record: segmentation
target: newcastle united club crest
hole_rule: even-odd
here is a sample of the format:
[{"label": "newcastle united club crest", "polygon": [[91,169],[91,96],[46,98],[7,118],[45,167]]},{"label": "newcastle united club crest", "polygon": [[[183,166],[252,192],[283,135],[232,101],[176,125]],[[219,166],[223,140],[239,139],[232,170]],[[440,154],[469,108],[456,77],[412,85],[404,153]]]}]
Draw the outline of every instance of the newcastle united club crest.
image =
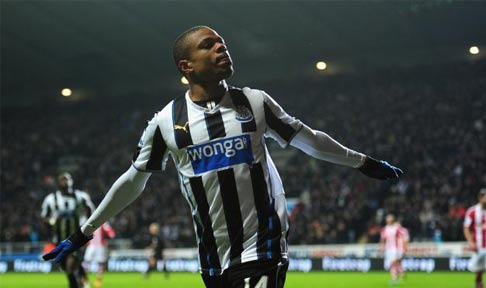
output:
[{"label": "newcastle united club crest", "polygon": [[236,120],[240,121],[241,122],[248,122],[254,119],[252,113],[247,107],[243,106],[236,106],[235,111],[236,109]]}]

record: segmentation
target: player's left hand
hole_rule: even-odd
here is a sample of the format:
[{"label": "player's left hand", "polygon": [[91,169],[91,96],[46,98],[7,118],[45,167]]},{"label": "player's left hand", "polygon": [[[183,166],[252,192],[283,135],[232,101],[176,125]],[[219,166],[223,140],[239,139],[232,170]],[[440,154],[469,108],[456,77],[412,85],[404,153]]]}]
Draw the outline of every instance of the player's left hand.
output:
[{"label": "player's left hand", "polygon": [[382,160],[378,160],[371,157],[367,156],[362,166],[358,168],[361,172],[369,177],[382,180],[391,179],[398,179],[402,174],[403,176],[403,171],[399,168],[392,165],[387,162]]},{"label": "player's left hand", "polygon": [[66,257],[83,246],[92,239],[92,236],[87,236],[79,230],[68,237],[68,238],[60,242],[53,250],[48,253],[43,255],[42,257],[45,261],[53,259],[57,263],[63,262]]}]

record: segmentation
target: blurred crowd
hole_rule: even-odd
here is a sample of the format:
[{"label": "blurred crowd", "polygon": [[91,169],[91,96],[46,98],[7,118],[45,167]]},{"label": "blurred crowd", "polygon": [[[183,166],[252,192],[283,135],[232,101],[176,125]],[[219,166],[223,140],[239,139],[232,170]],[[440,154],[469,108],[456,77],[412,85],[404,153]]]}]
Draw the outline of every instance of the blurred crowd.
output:
[{"label": "blurred crowd", "polygon": [[[377,242],[385,213],[395,213],[411,234],[412,241],[462,241],[462,223],[466,208],[476,202],[476,194],[486,183],[486,61],[406,68],[391,68],[384,71],[343,75],[317,75],[309,78],[293,79],[280,83],[259,83],[250,86],[267,91],[291,114],[315,129],[322,130],[350,148],[397,165],[406,172],[402,180],[381,182],[367,178],[356,170],[318,161],[293,148],[283,151],[270,143],[270,149],[281,175],[289,199],[291,244],[311,244]],[[63,169],[73,173],[76,188],[87,191],[97,205],[112,183],[129,167],[135,147],[148,119],[170,99],[155,106],[131,101],[63,103],[41,107],[14,107],[2,110],[0,218],[0,241],[45,241],[47,231],[39,216],[41,203],[45,196],[56,189],[54,176]],[[119,237],[132,239],[135,246],[141,246],[149,223],[159,221],[168,246],[195,246],[194,233],[188,206],[179,191],[175,170],[170,163],[165,172],[153,175],[141,197],[111,221]]]}]

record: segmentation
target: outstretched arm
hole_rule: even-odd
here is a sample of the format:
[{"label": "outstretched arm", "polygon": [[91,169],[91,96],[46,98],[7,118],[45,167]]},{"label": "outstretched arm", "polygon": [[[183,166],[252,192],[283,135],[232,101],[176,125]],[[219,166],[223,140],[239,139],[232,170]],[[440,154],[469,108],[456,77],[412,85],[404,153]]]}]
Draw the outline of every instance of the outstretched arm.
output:
[{"label": "outstretched arm", "polygon": [[151,173],[145,172],[140,172],[132,166],[122,175],[118,178],[109,190],[100,204],[80,230],[70,236],[50,252],[42,256],[44,260],[49,260],[55,258],[55,262],[60,262],[71,253],[75,251],[88,242],[92,237],[92,233],[105,222],[110,218],[118,214],[123,209],[135,200],[142,192]]},{"label": "outstretched arm", "polygon": [[90,235],[105,222],[117,214],[135,200],[142,192],[151,173],[138,171],[132,165],[126,172],[117,179],[109,190],[100,204],[91,216],[81,228],[81,231],[86,235]]},{"label": "outstretched arm", "polygon": [[270,137],[277,141],[283,148],[289,144],[318,159],[359,169],[364,174],[370,177],[383,180],[391,178],[396,179],[400,177],[403,173],[400,169],[391,165],[385,161],[381,161],[349,149],[339,143],[325,133],[310,128],[297,119],[288,115],[276,101],[263,91],[263,105],[267,127],[265,134],[266,137]]},{"label": "outstretched arm", "polygon": [[403,174],[402,170],[389,164],[385,161],[380,161],[345,147],[327,134],[323,132],[312,129],[305,125],[299,131],[289,144],[301,150],[307,154],[318,159],[359,169],[361,172],[370,177],[379,179],[398,178]]},{"label": "outstretched arm", "polygon": [[327,134],[323,132],[311,129],[309,126],[304,125],[289,144],[301,150],[307,154],[315,158],[337,164],[339,164],[355,168],[362,166],[367,156],[347,148],[332,138]]}]

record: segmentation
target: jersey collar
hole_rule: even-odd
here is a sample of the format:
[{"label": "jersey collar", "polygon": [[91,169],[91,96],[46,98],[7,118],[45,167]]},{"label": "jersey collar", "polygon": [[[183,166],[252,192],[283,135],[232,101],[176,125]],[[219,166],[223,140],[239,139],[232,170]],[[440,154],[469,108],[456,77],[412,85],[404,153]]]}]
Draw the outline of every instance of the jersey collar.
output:
[{"label": "jersey collar", "polygon": [[227,103],[227,102],[230,97],[230,95],[229,90],[227,90],[219,102],[212,108],[211,109],[206,106],[202,106],[197,104],[193,102],[189,95],[190,91],[188,89],[185,94],[185,98],[187,103],[192,107],[197,110],[203,111],[206,112],[212,112],[217,110],[222,106],[226,106],[225,103]]}]

